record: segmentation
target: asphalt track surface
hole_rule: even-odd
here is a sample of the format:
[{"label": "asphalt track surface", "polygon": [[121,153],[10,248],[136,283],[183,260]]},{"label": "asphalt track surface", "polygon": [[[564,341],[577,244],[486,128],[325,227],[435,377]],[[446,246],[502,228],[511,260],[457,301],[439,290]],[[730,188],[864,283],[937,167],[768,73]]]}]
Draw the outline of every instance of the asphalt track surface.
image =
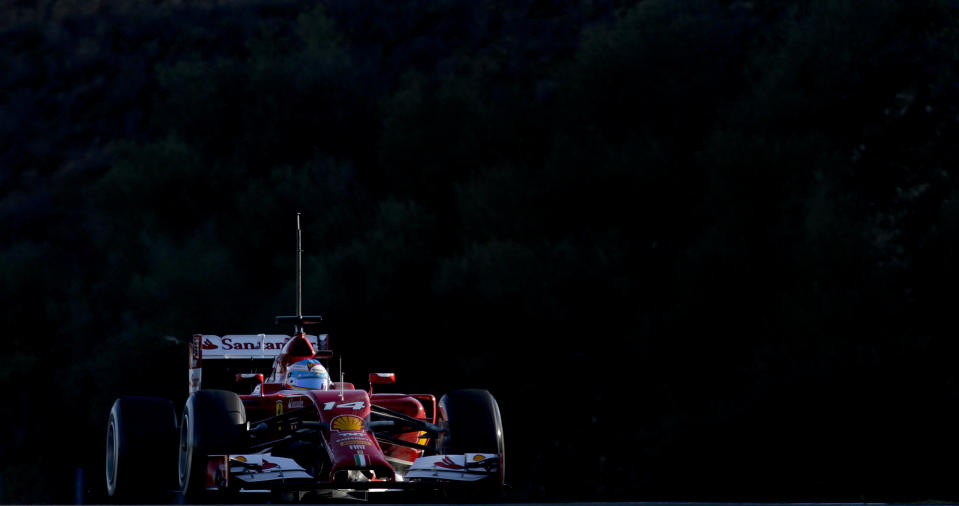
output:
[{"label": "asphalt track surface", "polygon": [[[564,502],[542,503],[529,502],[521,503],[467,503],[471,506],[621,506],[932,506],[939,506],[959,503],[935,502],[903,503],[857,502],[842,503],[836,502],[824,502],[820,503],[810,502],[797,503],[779,502],[751,502],[747,503],[723,502]],[[380,503],[372,501],[347,501],[337,500],[332,502],[316,503],[304,502],[292,504],[304,505],[315,504],[321,505],[338,504],[363,504],[379,506],[409,506],[417,503]],[[460,506],[465,503],[425,503],[431,506]],[[242,503],[240,504],[222,504],[219,506],[248,506],[252,503]],[[158,506],[154,504],[150,506]]]},{"label": "asphalt track surface", "polygon": [[[719,502],[557,502],[555,503],[489,503],[489,506],[619,506],[891,506],[910,506],[914,504],[918,506],[929,506],[933,504],[937,506],[953,503],[876,503],[872,502],[838,503],[782,503],[767,502],[741,503]],[[380,506],[409,506],[409,504],[395,504],[370,502],[365,504]],[[450,506],[461,503],[437,504],[431,502],[429,506]],[[472,506],[487,506],[482,503],[468,503]]]},{"label": "asphalt track surface", "polygon": [[[754,502],[746,503],[724,502],[566,502],[544,503],[489,503],[489,506],[928,506],[932,505],[939,506],[949,504],[959,504],[959,503],[936,502],[902,503],[860,502],[849,503],[827,502],[818,503],[808,502],[798,503],[776,502]],[[409,506],[409,505],[368,502],[367,504],[379,506]],[[450,503],[446,505],[431,503],[430,506],[450,506],[456,503]],[[468,503],[472,506],[487,506],[480,503]]]},{"label": "asphalt track surface", "polygon": [[[959,504],[959,503],[928,502],[916,503],[885,503],[869,502],[839,503],[831,502],[815,503],[807,502],[803,503],[765,502],[743,503],[719,502],[559,502],[555,503],[489,503],[490,506],[617,506],[758,506],[887,506],[891,505],[898,506],[928,506],[932,504],[939,506],[945,504]],[[314,503],[318,504],[366,504],[380,506],[410,506],[411,503],[382,503],[358,501],[335,501],[331,503]],[[449,506],[458,505],[463,503],[429,503],[430,506]],[[482,503],[468,503],[472,506],[486,506]],[[247,506],[238,504],[222,506]],[[305,502],[295,504],[314,504]]]},{"label": "asphalt track surface", "polygon": [[[489,503],[489,506],[614,506],[745,506],[887,506],[891,505],[898,506],[908,506],[912,505],[921,506],[952,504],[958,504],[941,502],[905,503],[857,502],[842,503],[838,502],[823,502],[819,503],[813,502],[794,503],[780,502],[752,502],[748,503],[742,502],[566,502],[540,503],[529,502],[525,503]],[[334,501],[330,503],[314,503],[304,502],[295,504],[366,504],[380,506],[410,506],[411,503],[383,503],[359,501]],[[448,506],[459,505],[463,503],[427,503],[431,506]],[[482,503],[468,503],[472,506],[486,506]],[[229,505],[222,506],[245,506],[249,503]]]},{"label": "asphalt track surface", "polygon": [[[714,503],[700,502],[572,502],[568,503],[490,503],[490,506],[605,506],[731,506],[888,506],[889,503],[782,503],[724,503],[718,502]],[[409,506],[409,504],[383,504],[370,502],[366,504],[381,506]],[[430,506],[452,506],[455,502],[448,505],[430,503]],[[894,503],[895,506],[909,506],[911,503]],[[929,506],[929,503],[914,503],[918,506]],[[482,504],[468,503],[472,506],[485,506]],[[945,503],[934,503],[938,506]]]}]

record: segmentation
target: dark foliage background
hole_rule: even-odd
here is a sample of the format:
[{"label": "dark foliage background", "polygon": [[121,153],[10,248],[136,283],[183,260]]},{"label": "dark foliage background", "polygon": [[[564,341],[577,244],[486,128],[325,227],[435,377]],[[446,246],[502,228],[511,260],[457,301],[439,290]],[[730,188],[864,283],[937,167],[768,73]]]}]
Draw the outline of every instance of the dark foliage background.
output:
[{"label": "dark foliage background", "polygon": [[3,330],[0,502],[73,502],[77,466],[86,475],[86,501],[100,501],[104,428],[112,399],[128,394],[163,394],[180,405],[186,396],[186,341],[192,333],[273,332],[272,316],[293,310],[294,212],[304,212],[306,311],[324,313],[349,377],[363,387],[369,371],[395,370],[402,389],[436,392],[475,385],[492,390],[504,411],[513,499],[904,500],[959,498],[955,477],[959,394],[955,313],[959,280],[959,74],[959,4],[953,0],[755,0],[596,0],[590,1],[506,0],[126,2],[0,2],[0,326]]}]

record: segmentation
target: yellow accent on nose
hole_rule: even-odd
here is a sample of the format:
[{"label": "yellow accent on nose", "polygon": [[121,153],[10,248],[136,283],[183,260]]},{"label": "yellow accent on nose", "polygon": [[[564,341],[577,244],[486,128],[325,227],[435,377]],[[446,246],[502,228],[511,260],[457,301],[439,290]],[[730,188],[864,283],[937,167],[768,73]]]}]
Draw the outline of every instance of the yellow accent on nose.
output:
[{"label": "yellow accent on nose", "polygon": [[363,429],[363,422],[361,418],[350,415],[343,415],[334,419],[331,428],[335,430],[344,431],[357,431]]}]

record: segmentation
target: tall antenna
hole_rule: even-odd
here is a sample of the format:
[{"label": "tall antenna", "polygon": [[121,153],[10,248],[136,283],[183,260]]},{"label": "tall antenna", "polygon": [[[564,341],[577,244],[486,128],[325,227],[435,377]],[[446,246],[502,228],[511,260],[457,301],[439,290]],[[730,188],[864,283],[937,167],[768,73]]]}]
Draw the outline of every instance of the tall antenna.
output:
[{"label": "tall antenna", "polygon": [[323,320],[322,316],[304,316],[302,309],[302,252],[301,212],[296,212],[297,225],[296,272],[296,314],[292,316],[275,316],[275,323],[292,323],[294,326],[294,335],[305,334],[305,325],[319,323]]},{"label": "tall antenna", "polygon": [[[296,316],[301,319],[303,315],[302,310],[302,255],[303,251],[302,247],[301,228],[300,221],[301,213],[297,212],[296,218],[297,228],[296,274]],[[298,333],[303,332],[302,326],[302,322],[298,329]]]}]

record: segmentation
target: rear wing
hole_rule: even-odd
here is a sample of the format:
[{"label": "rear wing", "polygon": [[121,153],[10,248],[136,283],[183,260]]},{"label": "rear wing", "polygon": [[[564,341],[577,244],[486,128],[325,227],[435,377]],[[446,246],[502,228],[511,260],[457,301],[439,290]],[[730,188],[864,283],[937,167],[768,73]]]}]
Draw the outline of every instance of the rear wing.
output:
[{"label": "rear wing", "polygon": [[[201,388],[203,361],[236,361],[238,366],[241,362],[270,364],[278,356],[291,336],[279,334],[226,335],[222,336],[201,334],[195,334],[189,345],[189,392],[193,393]],[[314,347],[318,358],[331,357],[329,337],[327,334],[309,335],[305,336]]]}]

